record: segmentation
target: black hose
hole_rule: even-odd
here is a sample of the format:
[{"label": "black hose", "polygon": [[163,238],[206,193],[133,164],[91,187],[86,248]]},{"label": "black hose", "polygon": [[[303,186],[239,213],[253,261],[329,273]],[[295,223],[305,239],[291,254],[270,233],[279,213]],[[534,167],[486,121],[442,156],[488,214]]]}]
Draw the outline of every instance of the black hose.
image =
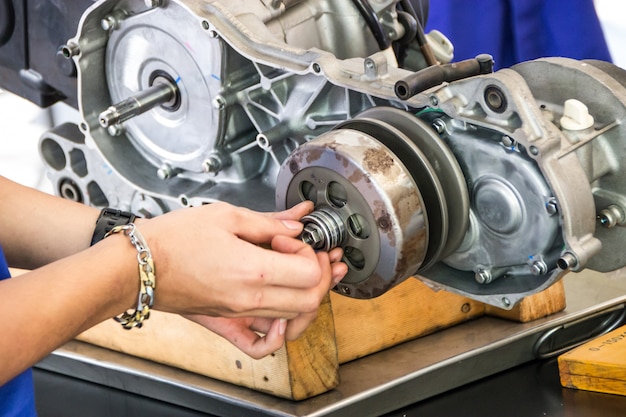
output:
[{"label": "black hose", "polygon": [[429,0],[410,0],[407,2],[412,4],[411,5],[415,11],[415,15],[418,21],[421,23],[422,27],[426,27],[428,19],[429,11],[429,4],[430,4]]},{"label": "black hose", "polygon": [[381,50],[387,49],[391,44],[385,33],[383,26],[378,19],[377,15],[367,0],[353,0],[354,5],[359,11],[365,20],[367,25],[370,29]]},{"label": "black hose", "polygon": [[[424,14],[423,1],[420,2],[420,8],[421,14],[418,15],[411,1],[407,0],[401,0],[399,3],[403,10],[414,18],[416,22],[416,27],[415,38],[428,66],[437,65],[438,63],[425,36],[424,29],[425,19],[427,18],[428,6],[426,6],[426,17]],[[424,3],[428,4],[428,0]]]},{"label": "black hose", "polygon": [[450,82],[477,75],[486,74],[493,72],[493,56],[486,54],[481,54],[475,58],[462,61],[456,63],[430,66],[414,73],[407,77],[396,82],[395,87],[395,92],[397,97],[403,100],[407,100],[417,94],[427,89],[446,82]]}]

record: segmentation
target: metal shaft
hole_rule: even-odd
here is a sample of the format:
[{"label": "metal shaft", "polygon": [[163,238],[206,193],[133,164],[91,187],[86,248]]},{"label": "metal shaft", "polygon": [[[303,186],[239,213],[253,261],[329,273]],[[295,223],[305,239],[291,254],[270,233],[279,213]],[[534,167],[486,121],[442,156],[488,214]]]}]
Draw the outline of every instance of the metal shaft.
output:
[{"label": "metal shaft", "polygon": [[163,82],[156,83],[147,89],[140,92],[116,104],[111,106],[99,115],[99,123],[104,128],[121,123],[145,112],[159,105],[167,103],[174,100],[177,92],[177,87],[166,79]]}]

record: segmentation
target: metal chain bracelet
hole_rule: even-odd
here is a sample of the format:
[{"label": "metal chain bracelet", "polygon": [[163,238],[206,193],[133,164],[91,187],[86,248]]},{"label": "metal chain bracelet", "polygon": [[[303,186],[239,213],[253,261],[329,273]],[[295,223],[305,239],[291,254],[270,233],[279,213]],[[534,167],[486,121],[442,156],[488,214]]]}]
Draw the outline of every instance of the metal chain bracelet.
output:
[{"label": "metal chain bracelet", "polygon": [[148,319],[150,314],[150,310],[154,302],[154,292],[156,284],[155,269],[154,262],[149,249],[145,240],[133,223],[116,226],[105,235],[105,238],[115,233],[122,232],[130,238],[130,243],[136,248],[140,282],[140,287],[136,309],[127,311],[113,319],[121,324],[124,329],[141,328],[144,321]]}]

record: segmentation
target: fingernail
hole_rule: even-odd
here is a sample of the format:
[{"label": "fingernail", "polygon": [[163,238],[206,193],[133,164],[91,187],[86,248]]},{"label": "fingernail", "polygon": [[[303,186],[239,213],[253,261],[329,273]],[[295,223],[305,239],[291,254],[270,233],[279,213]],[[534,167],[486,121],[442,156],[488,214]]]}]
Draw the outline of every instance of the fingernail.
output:
[{"label": "fingernail", "polygon": [[289,229],[294,230],[298,230],[302,229],[302,223],[298,221],[292,220],[282,220],[282,223]]},{"label": "fingernail", "polygon": [[284,335],[286,330],[287,324],[287,319],[283,318],[281,318],[279,324],[279,333],[280,335]]}]

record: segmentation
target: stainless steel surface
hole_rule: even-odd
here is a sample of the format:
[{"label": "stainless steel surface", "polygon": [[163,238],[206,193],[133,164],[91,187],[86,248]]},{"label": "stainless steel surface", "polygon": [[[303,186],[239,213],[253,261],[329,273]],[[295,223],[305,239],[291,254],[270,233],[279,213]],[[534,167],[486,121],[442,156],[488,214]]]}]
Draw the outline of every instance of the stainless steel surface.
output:
[{"label": "stainless steel surface", "polygon": [[339,366],[341,382],[336,389],[307,400],[296,402],[281,399],[240,387],[82,343],[73,342],[58,350],[39,364],[41,368],[73,376],[219,416],[245,415],[250,416],[377,416],[528,361],[535,359],[535,344],[544,334],[570,322],[569,333],[558,340],[552,340],[553,348],[569,343],[574,339],[592,335],[598,320],[602,321],[617,310],[623,309],[626,302],[626,281],[622,270],[607,275],[587,270],[569,275],[564,279],[568,305],[565,311],[528,323],[518,323],[490,317],[483,317]]}]

